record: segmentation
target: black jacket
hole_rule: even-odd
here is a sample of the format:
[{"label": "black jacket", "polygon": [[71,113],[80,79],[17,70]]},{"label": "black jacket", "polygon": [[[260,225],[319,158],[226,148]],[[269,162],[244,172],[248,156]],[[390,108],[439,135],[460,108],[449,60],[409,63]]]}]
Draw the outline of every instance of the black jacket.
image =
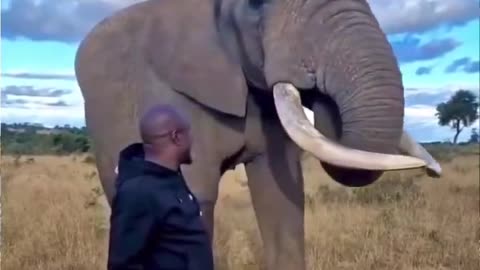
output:
[{"label": "black jacket", "polygon": [[187,186],[181,174],[151,162],[145,160],[142,145],[138,143],[129,146],[120,153],[118,168],[117,191],[112,203],[111,225],[110,232],[108,261],[107,266],[109,270],[209,270],[213,270],[213,258],[210,240],[201,220],[201,213],[199,205]]}]

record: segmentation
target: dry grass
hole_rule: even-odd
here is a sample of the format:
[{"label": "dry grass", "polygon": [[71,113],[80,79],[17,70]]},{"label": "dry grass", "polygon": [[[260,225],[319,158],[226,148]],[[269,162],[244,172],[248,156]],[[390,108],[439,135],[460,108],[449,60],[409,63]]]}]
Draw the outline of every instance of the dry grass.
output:
[{"label": "dry grass", "polygon": [[45,157],[32,159],[28,162],[2,157],[2,208],[3,215],[2,242],[2,269],[52,269],[101,269],[104,262],[105,250],[105,224],[102,218],[101,205],[93,203],[98,192],[98,181],[95,176],[93,168],[74,161],[70,158]]},{"label": "dry grass", "polygon": [[[459,154],[443,164],[445,175],[440,181],[428,178],[417,171],[387,174],[377,183],[367,188],[349,189],[337,185],[326,176],[317,162],[309,158],[305,159],[304,166],[306,182],[306,244],[308,269],[478,269],[480,256],[479,197],[479,158],[477,150],[475,154]],[[62,269],[105,269],[108,225],[107,218],[108,212],[99,188],[99,183],[93,165],[84,162],[84,157],[24,157],[16,161],[10,157],[2,157],[2,207],[3,217],[2,270],[25,269],[51,270]],[[223,248],[217,250],[217,270],[245,270],[262,269],[261,245],[244,176],[240,170],[226,174],[221,185],[221,197],[216,213],[217,223],[215,245]]]}]

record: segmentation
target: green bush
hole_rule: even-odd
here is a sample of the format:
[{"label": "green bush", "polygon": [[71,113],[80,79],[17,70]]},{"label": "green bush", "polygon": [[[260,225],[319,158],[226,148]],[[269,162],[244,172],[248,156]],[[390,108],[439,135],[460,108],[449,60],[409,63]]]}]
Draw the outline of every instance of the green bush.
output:
[{"label": "green bush", "polygon": [[21,125],[17,124],[10,125],[2,123],[1,136],[2,154],[21,155],[31,155],[60,154],[83,153],[91,151],[91,141],[85,129],[71,128],[69,127],[57,128],[49,132],[39,132],[39,130],[46,131],[50,130],[40,126],[33,126],[26,124]]}]

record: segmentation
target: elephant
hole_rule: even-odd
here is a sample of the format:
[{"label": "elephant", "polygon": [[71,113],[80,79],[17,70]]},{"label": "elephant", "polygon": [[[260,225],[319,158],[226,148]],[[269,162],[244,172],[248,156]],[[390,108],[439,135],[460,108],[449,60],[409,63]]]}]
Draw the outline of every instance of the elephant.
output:
[{"label": "elephant", "polygon": [[[130,142],[139,140],[138,123],[141,114],[155,104],[172,104],[189,119],[194,140],[192,151],[193,163],[181,167],[187,183],[201,204],[202,214],[210,239],[214,239],[214,210],[218,198],[220,177],[238,164],[244,164],[254,211],[265,251],[264,258],[267,270],[305,270],[304,227],[304,186],[300,160],[302,153],[308,152],[318,160],[332,180],[348,187],[363,187],[374,183],[386,171],[423,168],[430,177],[441,177],[441,166],[404,128],[404,88],[396,57],[366,0],[200,0],[147,0],[124,8],[96,24],[79,44],[75,59],[75,72],[84,100],[86,126],[92,139],[96,164],[103,189],[110,204],[115,192],[115,169],[119,151]],[[304,108],[311,110],[314,115],[313,123],[307,119]]]}]

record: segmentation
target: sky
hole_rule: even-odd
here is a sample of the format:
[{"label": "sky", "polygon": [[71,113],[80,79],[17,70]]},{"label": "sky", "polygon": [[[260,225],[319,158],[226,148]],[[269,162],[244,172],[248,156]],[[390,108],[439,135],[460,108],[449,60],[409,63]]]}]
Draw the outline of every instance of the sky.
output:
[{"label": "sky", "polygon": [[[1,6],[1,121],[9,123],[20,122],[42,123],[47,126],[61,125],[84,126],[83,98],[75,78],[74,69],[74,57],[80,41],[96,23],[120,9],[141,0],[3,0]],[[438,103],[446,101],[456,90],[463,89],[479,92],[480,85],[479,70],[480,0],[369,0],[368,2],[382,29],[387,35],[399,63],[405,89],[405,128],[417,140],[422,142],[451,140],[454,134],[450,128],[438,126],[435,107]],[[459,138],[460,142],[470,137],[470,128],[464,130]],[[471,128],[479,126],[478,120]]]}]

